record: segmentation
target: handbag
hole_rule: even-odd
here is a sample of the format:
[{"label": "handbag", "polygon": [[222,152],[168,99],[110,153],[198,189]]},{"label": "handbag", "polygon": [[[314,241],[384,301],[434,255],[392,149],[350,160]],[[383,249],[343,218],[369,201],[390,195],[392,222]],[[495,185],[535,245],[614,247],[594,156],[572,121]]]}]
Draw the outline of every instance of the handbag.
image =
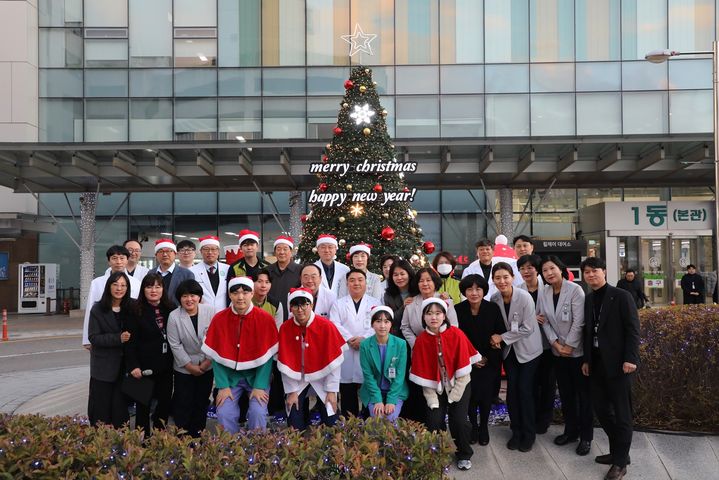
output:
[{"label": "handbag", "polygon": [[149,406],[151,401],[155,383],[153,379],[146,377],[136,378],[131,375],[126,375],[122,381],[121,392],[131,399],[144,405]]}]

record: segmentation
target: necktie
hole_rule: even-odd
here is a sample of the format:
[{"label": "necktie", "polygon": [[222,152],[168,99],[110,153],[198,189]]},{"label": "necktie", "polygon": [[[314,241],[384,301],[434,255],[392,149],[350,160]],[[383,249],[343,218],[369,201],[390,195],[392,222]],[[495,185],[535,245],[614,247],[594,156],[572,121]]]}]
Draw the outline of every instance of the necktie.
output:
[{"label": "necktie", "polygon": [[212,275],[213,275],[215,271],[215,267],[214,266],[210,266],[209,269],[209,274]]}]

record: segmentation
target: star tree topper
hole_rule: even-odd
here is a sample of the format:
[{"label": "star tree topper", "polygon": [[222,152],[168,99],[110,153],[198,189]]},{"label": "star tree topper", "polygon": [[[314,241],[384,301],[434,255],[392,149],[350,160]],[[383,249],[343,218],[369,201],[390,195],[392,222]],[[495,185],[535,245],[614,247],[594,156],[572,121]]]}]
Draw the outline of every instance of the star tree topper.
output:
[{"label": "star tree topper", "polygon": [[351,45],[350,56],[354,56],[357,52],[363,52],[373,56],[372,46],[371,48],[370,42],[376,38],[377,34],[365,34],[359,24],[356,24],[353,35],[342,35],[341,38],[346,42]]}]

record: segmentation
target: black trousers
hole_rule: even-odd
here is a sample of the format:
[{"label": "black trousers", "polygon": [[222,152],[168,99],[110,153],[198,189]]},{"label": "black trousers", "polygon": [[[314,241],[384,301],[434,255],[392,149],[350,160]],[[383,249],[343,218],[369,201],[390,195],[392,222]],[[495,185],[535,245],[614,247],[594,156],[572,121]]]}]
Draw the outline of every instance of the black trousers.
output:
[{"label": "black trousers", "polygon": [[[496,379],[500,377],[500,371],[498,367],[487,366],[482,368],[473,367],[471,374],[471,381],[468,387],[470,391],[470,398],[468,404],[468,409],[469,421],[474,428],[478,427],[487,428],[490,411],[492,403],[495,397],[495,387]],[[479,407],[479,425],[477,412]]]},{"label": "black trousers", "polygon": [[473,450],[470,444],[471,436],[471,425],[468,420],[466,415],[471,394],[470,390],[467,386],[460,401],[455,403],[449,403],[446,393],[439,394],[439,408],[428,409],[426,425],[427,429],[434,432],[446,430],[445,417],[448,416],[449,429],[456,446],[455,456],[457,460],[470,460],[473,454]]},{"label": "black trousers", "polygon": [[172,399],[172,414],[176,426],[185,430],[192,437],[199,437],[206,426],[207,410],[214,377],[212,369],[199,376],[174,371],[174,391]]},{"label": "black trousers", "polygon": [[[281,375],[277,367],[276,362],[273,362],[272,373],[272,377],[270,385],[270,389],[268,405],[268,412],[270,416],[276,413],[284,414],[285,410],[285,397],[284,386],[281,379]],[[246,413],[248,409],[249,400],[240,400],[244,403],[239,404],[243,413],[241,421],[246,421]]]},{"label": "black trousers", "polygon": [[534,393],[536,417],[536,425],[538,429],[546,430],[553,420],[554,404],[556,394],[557,382],[555,371],[555,367],[554,356],[551,348],[543,350],[539,363],[535,377],[534,388]]},{"label": "black trousers", "polygon": [[339,391],[340,395],[340,407],[341,415],[348,419],[350,413],[356,417],[360,417],[360,404],[358,394],[361,384],[357,383],[340,383],[340,387]]},{"label": "black trousers", "polygon": [[556,375],[559,388],[565,426],[564,433],[571,437],[578,437],[583,441],[591,441],[593,437],[593,417],[591,397],[591,388],[589,377],[584,376],[581,371],[583,358],[555,357]]},{"label": "black trousers", "polygon": [[697,295],[690,295],[689,293],[685,292],[684,291],[683,300],[683,304],[703,304],[705,303],[703,294]]},{"label": "black trousers", "polygon": [[91,425],[95,426],[99,423],[110,425],[116,428],[120,428],[125,423],[129,421],[129,417],[126,398],[121,390],[122,380],[122,375],[115,382],[108,382],[96,379],[91,377],[89,385],[88,412],[88,417]]},{"label": "black trousers", "polygon": [[427,415],[427,411],[426,402],[423,395],[422,387],[410,381],[407,381],[408,389],[408,398],[404,401],[402,409],[400,413],[400,417],[408,420],[412,420],[421,423],[426,423]]},{"label": "black trousers", "polygon": [[[287,420],[288,426],[301,431],[305,431],[310,424],[310,414],[308,394],[311,386],[307,386],[298,396],[298,401],[299,409],[293,405],[289,413]],[[336,412],[333,416],[328,416],[327,411],[325,406],[323,406],[321,401],[318,397],[316,401],[320,404],[319,411],[322,424],[328,426],[332,426],[336,423],[338,416]]]},{"label": "black trousers", "polygon": [[631,398],[631,385],[633,374],[622,374],[614,376],[608,376],[601,359],[599,351],[595,349],[592,353],[592,363],[590,371],[591,398],[595,413],[609,440],[610,453],[613,458],[613,464],[622,467],[626,466],[631,445],[633,428],[632,423],[633,412]]},{"label": "black trousers", "polygon": [[[147,377],[154,380],[154,384],[151,404],[156,401],[154,413],[152,415],[152,427],[158,429],[164,429],[169,417],[171,406],[171,398],[173,382],[173,377],[172,370]],[[146,437],[151,435],[151,429],[150,416],[151,406],[146,406],[137,401],[136,412],[136,428],[143,428]]]},{"label": "black trousers", "polygon": [[519,363],[512,347],[509,354],[504,360],[504,367],[507,374],[507,405],[510,418],[510,426],[513,436],[524,442],[534,442],[536,435],[536,425],[535,406],[533,392],[535,375],[540,361],[540,356],[526,363]]}]

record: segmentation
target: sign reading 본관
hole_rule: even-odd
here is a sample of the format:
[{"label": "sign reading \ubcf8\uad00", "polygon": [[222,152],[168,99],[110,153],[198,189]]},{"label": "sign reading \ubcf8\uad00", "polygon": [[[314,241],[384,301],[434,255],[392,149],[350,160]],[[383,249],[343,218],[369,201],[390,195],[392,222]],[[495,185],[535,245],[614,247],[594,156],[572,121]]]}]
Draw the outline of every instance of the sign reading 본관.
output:
[{"label": "sign reading \ubcf8\uad00", "polygon": [[714,226],[714,203],[710,201],[705,202],[661,201],[651,202],[605,202],[605,229],[610,230],[654,230],[658,231],[673,230],[712,230]]}]

